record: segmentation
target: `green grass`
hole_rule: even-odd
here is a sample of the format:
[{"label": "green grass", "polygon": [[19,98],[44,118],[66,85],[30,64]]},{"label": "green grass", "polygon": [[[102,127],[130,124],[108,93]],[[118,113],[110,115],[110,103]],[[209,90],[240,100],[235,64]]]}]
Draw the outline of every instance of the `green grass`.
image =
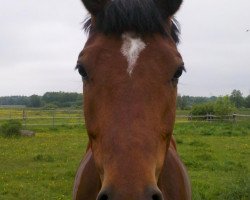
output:
[{"label": "green grass", "polygon": [[210,136],[208,135],[215,136],[245,136],[249,135],[250,125],[250,118],[249,121],[242,121],[234,123],[235,122],[204,122],[200,121],[196,122],[187,122],[185,123],[177,122],[177,124],[174,132],[179,135],[186,135],[194,133],[195,135],[199,135]]},{"label": "green grass", "polygon": [[188,169],[192,184],[193,199],[198,200],[246,200],[250,198],[250,141],[250,123],[247,122],[235,124],[227,123],[219,123],[198,122],[194,123],[176,123],[175,134],[178,150],[180,153],[182,159]]},{"label": "green grass", "polygon": [[0,136],[0,144],[1,148],[0,157],[0,199],[6,200],[19,199],[25,200],[64,199],[71,199],[74,178],[79,162],[83,155],[87,140],[86,135],[83,130],[83,128],[71,127],[68,128],[64,127],[63,129],[39,131],[35,137],[27,138],[29,137],[7,139]]},{"label": "green grass", "polygon": [[[72,189],[74,180],[74,176],[87,144],[87,138],[84,126],[65,126],[67,125],[54,128],[36,127],[31,128],[37,132],[36,137],[5,138],[0,136],[0,199],[7,200],[17,199],[24,200],[67,200],[72,199]],[[250,197],[250,136],[250,121],[230,123],[192,122],[177,122],[174,133],[177,143],[178,150],[181,157],[187,167],[192,184],[193,200],[248,200]]]}]

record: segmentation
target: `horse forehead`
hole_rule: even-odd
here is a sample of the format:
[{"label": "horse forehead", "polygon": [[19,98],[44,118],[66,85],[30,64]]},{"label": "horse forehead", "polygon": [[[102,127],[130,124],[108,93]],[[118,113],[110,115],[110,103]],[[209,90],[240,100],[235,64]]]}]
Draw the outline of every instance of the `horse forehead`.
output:
[{"label": "horse forehead", "polygon": [[127,71],[129,75],[131,75],[141,52],[146,48],[146,44],[145,43],[141,38],[134,33],[125,33],[121,35],[123,36],[122,37],[123,43],[122,41],[121,51],[122,55],[126,58],[128,64]]},{"label": "horse forehead", "polygon": [[[131,77],[133,73],[135,68],[143,69],[140,67],[146,65],[150,62],[153,67],[147,68],[149,71],[158,73],[159,69],[166,70],[166,68],[162,68],[163,63],[169,63],[169,67],[174,66],[170,63],[176,62],[176,49],[171,45],[171,41],[164,38],[160,35],[141,36],[135,33],[131,32],[126,32],[121,35],[112,37],[110,36],[106,36],[102,34],[98,34],[91,38],[85,47],[82,54],[82,63],[91,68],[98,74],[97,71],[108,71],[113,74],[111,75],[118,74],[118,78],[122,76],[127,77],[127,75]],[[116,76],[109,76],[113,78]]]}]

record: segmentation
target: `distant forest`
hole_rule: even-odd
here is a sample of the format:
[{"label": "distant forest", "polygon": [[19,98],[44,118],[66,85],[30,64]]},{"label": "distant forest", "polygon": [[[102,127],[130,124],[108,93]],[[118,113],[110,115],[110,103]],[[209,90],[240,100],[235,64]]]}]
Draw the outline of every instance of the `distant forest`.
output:
[{"label": "distant forest", "polygon": [[78,93],[57,92],[47,92],[42,96],[35,95],[27,96],[14,96],[0,97],[0,106],[21,106],[38,108],[42,107],[47,108],[56,108],[69,107],[73,107],[77,108],[78,107],[82,107],[83,95]]},{"label": "distant forest", "polygon": [[[44,108],[66,108],[64,107],[78,108],[82,107],[83,103],[83,95],[78,93],[56,92],[47,92],[41,96],[36,95],[26,96],[14,96],[0,97],[0,106],[21,106],[39,108],[43,107]],[[219,98],[215,96],[207,97],[198,97],[182,95],[178,95],[177,100],[177,108],[182,110],[191,109],[193,105],[202,104],[215,101]],[[228,96],[230,100],[235,106],[237,108],[250,108],[250,94],[246,97],[243,96],[240,90],[233,90],[231,94]]]},{"label": "distant forest", "polygon": [[[214,96],[208,97],[200,97],[188,96],[184,96],[178,95],[177,98],[177,108],[183,110],[187,110],[191,109],[194,105],[197,105],[211,103],[217,101],[219,97]],[[236,89],[232,91],[230,95],[227,96],[232,104],[237,108],[250,108],[250,95],[249,95],[246,97],[244,97],[241,91]]]}]

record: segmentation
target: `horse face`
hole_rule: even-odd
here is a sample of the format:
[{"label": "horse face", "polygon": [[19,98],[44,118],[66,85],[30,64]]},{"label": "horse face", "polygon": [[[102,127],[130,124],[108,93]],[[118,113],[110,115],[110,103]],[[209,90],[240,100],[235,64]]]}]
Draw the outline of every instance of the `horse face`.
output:
[{"label": "horse face", "polygon": [[[84,105],[86,125],[96,165],[99,171],[103,189],[109,191],[114,197],[114,199],[140,199],[139,196],[144,195],[154,195],[151,193],[157,192],[157,180],[162,167],[168,145],[174,124],[177,81],[183,67],[182,59],[176,48],[175,44],[171,38],[167,38],[156,34],[152,36],[144,37],[139,37],[137,34],[128,33],[120,37],[110,37],[100,34],[93,35],[87,43],[84,49],[80,54],[78,62],[79,70],[85,72],[84,85]],[[128,196],[123,198],[123,194]]]},{"label": "horse face", "polygon": [[[182,59],[172,38],[162,34],[161,29],[153,28],[152,34],[143,34],[144,28],[147,33],[153,25],[144,24],[142,29],[139,24],[135,25],[136,15],[131,16],[131,23],[122,22],[118,28],[113,26],[107,27],[100,24],[102,13],[96,16],[102,6],[107,1],[84,1],[85,5],[92,13],[92,25],[107,30],[112,30],[106,34],[99,31],[92,31],[84,49],[80,54],[77,67],[84,78],[84,108],[86,125],[95,163],[99,173],[102,184],[102,188],[98,197],[99,200],[154,200],[163,198],[157,186],[158,177],[161,171],[172,133],[174,124],[176,101],[177,85],[178,79],[184,69]],[[110,3],[109,8],[115,10],[114,6],[118,2],[119,10],[124,1],[117,0]],[[144,9],[150,9],[154,4],[138,11],[142,17]],[[166,24],[166,32],[170,30],[171,19]],[[153,14],[148,19],[158,19],[158,14]],[[124,32],[123,27],[130,30],[130,26],[137,29]],[[179,5],[170,12],[170,14],[179,7]],[[169,17],[166,11],[163,16]],[[163,0],[162,7],[166,6]],[[136,10],[131,8],[131,12]],[[130,1],[134,3],[139,1]],[[112,34],[113,30],[117,32]],[[155,12],[154,8],[151,13]]]}]

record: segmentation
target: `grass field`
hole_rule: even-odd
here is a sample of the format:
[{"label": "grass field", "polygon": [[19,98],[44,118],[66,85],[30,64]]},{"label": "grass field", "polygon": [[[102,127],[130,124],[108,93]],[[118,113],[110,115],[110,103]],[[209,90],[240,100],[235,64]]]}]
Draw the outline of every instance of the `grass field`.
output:
[{"label": "grass field", "polygon": [[[86,132],[84,126],[61,126],[56,128],[42,127],[32,127],[37,133],[35,137],[4,138],[0,136],[0,200],[12,200],[16,199],[25,200],[67,200],[72,199],[72,190],[75,173],[84,152],[86,146],[87,140]],[[174,131],[180,155],[187,167],[192,183],[193,200],[250,200],[250,121],[235,123],[185,122],[186,123],[177,122]]]},{"label": "grass field", "polygon": [[250,122],[244,122],[235,124],[229,123],[219,123],[197,122],[195,123],[181,123],[176,125],[175,131],[175,135],[181,157],[188,169],[192,183],[193,195],[193,199],[202,200],[207,199],[211,200],[215,199],[222,200],[245,200],[250,199],[250,136],[249,138],[250,130]]},{"label": "grass field", "polygon": [[15,199],[30,200],[71,199],[71,193],[73,181],[78,164],[84,152],[87,140],[86,136],[82,127],[63,127],[59,129],[47,130],[38,130],[36,137],[26,138],[0,138],[0,144],[1,148],[0,157],[0,199],[9,200]]}]

